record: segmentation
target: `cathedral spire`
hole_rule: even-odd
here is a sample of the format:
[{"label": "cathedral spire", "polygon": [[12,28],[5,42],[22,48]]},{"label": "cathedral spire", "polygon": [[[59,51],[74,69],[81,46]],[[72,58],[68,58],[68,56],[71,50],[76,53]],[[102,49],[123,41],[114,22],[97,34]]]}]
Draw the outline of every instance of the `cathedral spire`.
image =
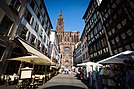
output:
[{"label": "cathedral spire", "polygon": [[59,18],[63,18],[62,15],[62,10],[60,10],[60,13]]},{"label": "cathedral spire", "polygon": [[62,15],[62,10],[60,10],[59,18],[57,19],[56,30],[58,32],[64,32],[64,19]]}]

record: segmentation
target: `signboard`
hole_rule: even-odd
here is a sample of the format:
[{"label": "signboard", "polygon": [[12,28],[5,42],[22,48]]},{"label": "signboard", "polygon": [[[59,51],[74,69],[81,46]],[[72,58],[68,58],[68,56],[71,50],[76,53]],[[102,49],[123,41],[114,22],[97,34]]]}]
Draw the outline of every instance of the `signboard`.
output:
[{"label": "signboard", "polygon": [[21,75],[20,79],[22,79],[31,78],[32,72],[32,70],[23,70],[21,71]]}]

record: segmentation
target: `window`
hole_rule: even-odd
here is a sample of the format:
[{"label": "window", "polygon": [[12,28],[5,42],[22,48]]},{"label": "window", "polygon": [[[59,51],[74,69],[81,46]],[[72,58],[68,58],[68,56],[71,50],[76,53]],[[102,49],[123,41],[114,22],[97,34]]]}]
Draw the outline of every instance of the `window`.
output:
[{"label": "window", "polygon": [[122,14],[122,10],[120,9],[119,8],[118,14],[121,15]]},{"label": "window", "polygon": [[114,3],[112,6],[112,8],[116,8],[116,4]]},{"label": "window", "polygon": [[25,18],[27,21],[27,22],[31,24],[33,21],[33,17],[29,11],[27,9],[27,12],[25,14]]},{"label": "window", "polygon": [[38,39],[38,45],[37,47],[40,51],[41,45],[41,43]]},{"label": "window", "polygon": [[64,41],[66,42],[66,37],[65,35]]},{"label": "window", "polygon": [[34,17],[32,16],[29,23],[32,25],[34,21]]},{"label": "window", "polygon": [[121,29],[121,25],[120,22],[117,26],[118,29]]},{"label": "window", "polygon": [[36,23],[34,30],[37,32],[39,28],[39,26],[37,22]]},{"label": "window", "polygon": [[40,31],[40,36],[42,39],[43,32],[42,28]]},{"label": "window", "polygon": [[25,40],[26,40],[26,35],[28,31],[29,30],[25,27],[23,27],[23,29],[20,35],[20,37]]},{"label": "window", "polygon": [[35,4],[33,0],[32,0],[30,5],[33,10],[34,12],[35,10]]},{"label": "window", "polygon": [[0,26],[0,34],[4,35],[8,35],[7,34],[9,31],[13,26],[13,22],[5,15],[1,21]]},{"label": "window", "polygon": [[119,4],[121,0],[116,0],[116,3]]},{"label": "window", "polygon": [[132,30],[130,28],[127,32],[128,37],[129,36],[132,36]]},{"label": "window", "polygon": [[115,28],[113,28],[112,31],[112,33],[115,33]]},{"label": "window", "polygon": [[111,42],[114,46],[115,44],[114,38],[112,41],[111,39]]},{"label": "window", "polygon": [[33,34],[31,37],[31,43],[34,47],[35,43],[35,36]]},{"label": "window", "polygon": [[128,4],[130,5],[133,10],[134,8],[134,2],[132,1]]},{"label": "window", "polygon": [[119,37],[116,37],[115,39],[118,44],[119,41]]},{"label": "window", "polygon": [[20,10],[21,4],[19,0],[12,0],[10,6],[14,8],[17,12]]},{"label": "window", "polygon": [[124,40],[126,37],[125,33],[122,33],[121,36],[122,39]]},{"label": "window", "polygon": [[44,34],[44,42],[46,42],[46,36]]},{"label": "window", "polygon": [[111,31],[108,32],[109,36],[113,35],[112,34]]},{"label": "window", "polygon": [[93,38],[93,31],[90,32],[91,38]]},{"label": "window", "polygon": [[69,47],[65,47],[64,49],[64,53],[70,53],[70,48]]}]

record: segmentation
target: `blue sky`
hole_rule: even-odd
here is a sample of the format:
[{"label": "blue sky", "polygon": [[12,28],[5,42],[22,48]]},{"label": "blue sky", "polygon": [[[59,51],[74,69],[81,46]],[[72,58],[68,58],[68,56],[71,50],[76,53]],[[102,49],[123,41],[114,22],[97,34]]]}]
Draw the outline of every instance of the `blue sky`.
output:
[{"label": "blue sky", "polygon": [[84,28],[84,20],[82,18],[88,6],[90,0],[44,0],[45,2],[46,7],[51,21],[54,29],[56,29],[56,21],[59,16],[60,12],[60,10],[62,10],[62,14],[64,19],[64,31],[79,31],[82,35],[82,32]]}]

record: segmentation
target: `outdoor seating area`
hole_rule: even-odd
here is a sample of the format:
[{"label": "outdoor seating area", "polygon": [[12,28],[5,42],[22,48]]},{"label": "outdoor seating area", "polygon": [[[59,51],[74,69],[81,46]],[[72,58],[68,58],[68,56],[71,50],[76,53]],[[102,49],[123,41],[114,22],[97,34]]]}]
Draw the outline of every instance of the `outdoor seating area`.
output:
[{"label": "outdoor seating area", "polygon": [[[56,75],[57,75],[55,71],[49,72],[36,73],[38,72],[32,69],[34,68],[24,67],[26,68],[21,68],[20,73],[20,75],[12,74],[14,75],[0,75],[0,84],[3,85],[3,84],[10,85],[17,85],[19,89],[20,88],[27,88],[25,87],[33,88],[37,88],[37,87],[42,85],[46,83],[48,81],[53,77]],[[32,72],[35,71],[34,73]]]},{"label": "outdoor seating area", "polygon": [[13,84],[17,84],[19,78],[20,77],[15,74],[11,75],[2,75],[4,74],[0,75],[0,84],[5,84],[9,85]]},{"label": "outdoor seating area", "polygon": [[[55,64],[56,63],[54,63],[48,60],[50,59],[46,57],[46,59],[38,57],[39,56],[21,56],[23,57],[19,57],[8,59],[6,60],[8,61],[12,61],[17,62],[15,61],[20,61],[20,64],[18,70],[16,70],[16,73],[5,74],[1,74],[0,77],[0,84],[3,85],[3,84],[10,85],[17,85],[19,89],[20,88],[34,88],[44,84],[49,80],[56,75],[57,68],[55,66],[54,68]],[[51,67],[52,66],[54,67]]]}]

